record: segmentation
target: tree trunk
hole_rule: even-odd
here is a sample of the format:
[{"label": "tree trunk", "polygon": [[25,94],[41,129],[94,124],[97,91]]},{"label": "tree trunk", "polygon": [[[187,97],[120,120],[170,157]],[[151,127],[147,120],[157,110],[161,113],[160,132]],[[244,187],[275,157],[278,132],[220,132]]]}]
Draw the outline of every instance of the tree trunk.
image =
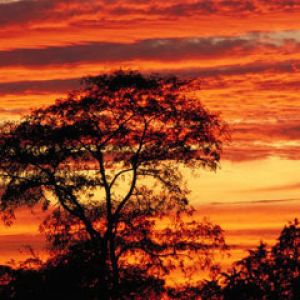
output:
[{"label": "tree trunk", "polygon": [[107,241],[104,238],[101,243],[101,248],[99,252],[99,269],[98,286],[97,299],[109,300],[111,299],[109,289],[110,291],[109,283],[109,279],[108,281],[109,276],[108,271],[109,273],[109,269],[107,265],[108,247]]},{"label": "tree trunk", "polygon": [[115,246],[114,235],[112,235],[110,241],[110,259],[112,267],[113,277],[113,289],[114,291],[118,291],[119,283],[119,269],[117,260],[115,252]]}]

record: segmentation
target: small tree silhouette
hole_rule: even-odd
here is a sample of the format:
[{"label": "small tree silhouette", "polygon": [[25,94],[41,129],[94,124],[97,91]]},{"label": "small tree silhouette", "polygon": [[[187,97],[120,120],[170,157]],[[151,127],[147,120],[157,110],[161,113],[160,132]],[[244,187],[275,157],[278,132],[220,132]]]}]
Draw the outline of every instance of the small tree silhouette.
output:
[{"label": "small tree silhouette", "polygon": [[[222,299],[227,300],[244,299],[249,300],[272,299],[277,299],[281,300],[286,299],[294,300],[299,299],[300,293],[300,258],[299,254],[300,246],[300,230],[298,221],[296,220],[283,228],[276,244],[272,248],[267,247],[265,243],[261,242],[259,246],[254,250],[250,250],[248,256],[235,263],[231,271],[225,273],[219,278],[219,282],[208,282],[202,287],[198,289],[198,295],[205,299]],[[210,286],[214,286],[214,290],[210,291],[212,296],[209,298],[202,297]]]},{"label": "small tree silhouette", "polygon": [[[52,217],[43,224],[54,247],[66,249],[76,244],[89,246],[97,259],[99,292],[104,299],[119,289],[121,277],[120,272],[124,274],[129,261],[152,275],[156,272],[168,272],[179,258],[192,252],[203,253],[202,265],[208,264],[211,250],[225,247],[221,229],[209,223],[198,224],[194,222],[184,223],[180,217],[182,213],[191,213],[187,198],[188,192],[181,173],[181,167],[217,169],[223,142],[226,135],[226,127],[219,117],[205,110],[198,100],[188,96],[191,82],[179,80],[175,77],[146,76],[139,73],[119,71],[111,74],[85,78],[81,89],[70,93],[68,97],[49,107],[38,109],[18,124],[6,123],[1,127],[0,156],[0,175],[5,186],[0,205],[5,223],[10,224],[14,218],[14,210],[21,205],[33,206],[40,202],[46,210],[51,202],[59,204]],[[183,266],[184,259],[180,259],[179,265]],[[162,229],[158,230],[160,224],[165,224]],[[167,216],[173,220],[168,224]]]}]

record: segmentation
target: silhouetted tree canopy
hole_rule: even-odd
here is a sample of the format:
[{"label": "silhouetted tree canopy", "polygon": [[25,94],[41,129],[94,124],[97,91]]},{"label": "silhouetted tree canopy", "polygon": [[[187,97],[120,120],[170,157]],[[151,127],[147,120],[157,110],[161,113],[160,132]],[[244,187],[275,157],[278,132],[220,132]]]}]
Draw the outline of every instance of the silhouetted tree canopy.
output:
[{"label": "silhouetted tree canopy", "polygon": [[[273,247],[268,247],[265,243],[261,242],[257,248],[249,251],[249,255],[236,263],[230,271],[221,275],[217,280],[209,281],[201,287],[194,293],[194,297],[200,299],[239,300],[237,299],[254,300],[295,300],[300,299],[300,229],[298,221],[295,221],[284,227],[276,243]],[[209,297],[206,296],[209,291]]]},{"label": "silhouetted tree canopy", "polygon": [[201,267],[209,266],[211,251],[225,247],[221,228],[209,223],[185,222],[181,216],[192,213],[187,200],[188,191],[181,171],[183,167],[217,169],[226,132],[226,126],[218,116],[205,109],[198,100],[189,95],[191,82],[172,77],[148,76],[135,72],[119,71],[111,74],[85,78],[80,89],[72,92],[64,99],[58,100],[54,105],[36,110],[18,124],[6,123],[1,127],[0,154],[0,175],[4,189],[1,196],[0,206],[4,220],[8,225],[13,221],[15,208],[26,205],[30,207],[41,203],[46,210],[51,203],[56,206],[51,217],[46,220],[43,227],[47,234],[53,249],[62,251],[65,256],[78,244],[82,258],[86,245],[89,258],[95,256],[94,264],[98,271],[98,281],[93,283],[103,297],[118,297],[112,293],[119,290],[125,273],[134,270],[148,274],[147,280],[158,280],[175,267],[187,268],[185,256],[197,257]]}]

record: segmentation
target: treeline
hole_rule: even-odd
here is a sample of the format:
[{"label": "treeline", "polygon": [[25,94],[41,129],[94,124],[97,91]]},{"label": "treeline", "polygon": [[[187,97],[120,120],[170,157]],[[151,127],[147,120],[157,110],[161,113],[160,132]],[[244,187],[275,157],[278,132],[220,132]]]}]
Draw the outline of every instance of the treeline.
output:
[{"label": "treeline", "polygon": [[[194,286],[186,286],[179,288],[171,288],[166,286],[164,280],[156,276],[146,275],[142,267],[124,268],[121,273],[121,278],[118,290],[109,299],[206,299],[227,300],[241,299],[245,300],[274,299],[300,299],[300,229],[299,224],[296,220],[284,227],[275,245],[271,248],[262,242],[243,259],[235,263],[228,272],[220,273],[212,280],[203,282]],[[0,299],[101,299],[97,285],[98,268],[95,256],[91,255],[89,243],[80,243],[71,247],[67,253],[56,256],[43,265],[37,257],[31,258],[18,268],[14,269],[7,266],[1,266],[0,271]]]},{"label": "treeline", "polygon": [[300,231],[298,219],[283,228],[277,241],[273,247],[268,247],[263,241],[253,250],[249,250],[249,254],[244,258],[236,262],[228,272],[221,273],[213,280],[204,282],[200,286],[192,287],[186,287],[179,291],[173,290],[170,298],[185,299],[205,299],[228,300],[285,300],[300,299]]}]

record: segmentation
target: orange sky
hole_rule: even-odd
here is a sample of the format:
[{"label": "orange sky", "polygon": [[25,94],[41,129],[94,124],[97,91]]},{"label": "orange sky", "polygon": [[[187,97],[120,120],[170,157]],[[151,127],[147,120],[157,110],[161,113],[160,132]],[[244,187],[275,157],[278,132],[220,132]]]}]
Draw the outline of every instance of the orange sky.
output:
[{"label": "orange sky", "polygon": [[[204,205],[203,213],[228,230],[229,240],[235,243],[254,245],[261,237],[271,241],[283,225],[290,219],[299,216],[300,194],[300,180],[297,176],[300,164],[300,2],[296,0],[283,1],[279,0],[164,0],[90,0],[83,5],[80,0],[32,0],[0,1],[0,120],[18,119],[33,107],[49,104],[68,90],[77,86],[80,77],[119,68],[135,68],[147,72],[159,72],[174,73],[180,76],[200,77],[202,90],[198,93],[199,98],[209,109],[220,112],[232,129],[232,141],[223,155],[222,169],[210,174],[202,171],[195,177],[186,172],[192,192],[191,201],[195,206]],[[9,257],[18,257],[18,248],[29,241],[40,250],[40,237],[36,237],[38,220],[26,212],[22,212],[17,224],[9,230],[0,224],[0,262],[5,261]],[[237,225],[246,231],[237,231]]]}]

